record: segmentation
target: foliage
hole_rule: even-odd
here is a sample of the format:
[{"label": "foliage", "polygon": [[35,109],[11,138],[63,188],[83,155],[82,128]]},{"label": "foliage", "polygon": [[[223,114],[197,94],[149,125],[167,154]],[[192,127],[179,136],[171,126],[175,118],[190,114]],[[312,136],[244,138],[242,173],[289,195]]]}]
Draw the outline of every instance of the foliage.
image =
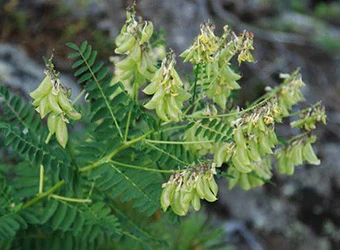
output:
[{"label": "foliage", "polygon": [[[2,159],[0,170],[0,245],[2,250],[20,246],[26,249],[52,249],[57,247],[67,249],[133,249],[216,249],[224,246],[220,230],[214,231],[205,223],[206,218],[185,219],[181,226],[170,225],[189,213],[191,206],[195,210],[201,210],[201,200],[212,202],[218,199],[218,188],[216,178],[227,178],[230,189],[239,184],[245,190],[262,185],[270,180],[273,170],[273,160],[277,160],[278,172],[284,174],[293,174],[295,167],[305,162],[312,164],[320,164],[311,146],[315,141],[312,131],[318,122],[326,122],[324,110],[320,103],[293,113],[291,108],[304,99],[301,90],[304,85],[298,70],[291,74],[281,74],[283,82],[272,89],[268,87],[265,95],[244,109],[234,106],[232,92],[242,87],[238,82],[242,75],[235,72],[233,62],[236,58],[239,64],[246,61],[253,62],[253,34],[245,32],[237,36],[225,26],[222,36],[215,35],[213,24],[209,22],[201,25],[201,33],[195,40],[192,46],[180,55],[194,66],[193,78],[184,82],[175,69],[176,60],[172,50],[164,58],[159,41],[152,47],[153,24],[136,18],[133,8],[127,10],[127,19],[116,41],[115,71],[113,76],[110,68],[97,60],[97,51],[86,41],[78,45],[71,43],[66,44],[72,51],[68,57],[74,60],[72,67],[77,81],[84,89],[75,100],[71,102],[69,91],[62,83],[50,59],[47,63],[46,77],[35,91],[31,92],[35,109],[20,97],[12,94],[4,87],[0,87],[1,114],[0,119],[1,140],[9,155],[9,159]],[[286,139],[277,134],[276,125],[285,119],[300,116],[290,125],[302,132],[296,136]],[[85,105],[74,106],[85,95]],[[83,126],[80,131],[72,127],[77,123]],[[177,227],[180,233],[170,233]]]}]

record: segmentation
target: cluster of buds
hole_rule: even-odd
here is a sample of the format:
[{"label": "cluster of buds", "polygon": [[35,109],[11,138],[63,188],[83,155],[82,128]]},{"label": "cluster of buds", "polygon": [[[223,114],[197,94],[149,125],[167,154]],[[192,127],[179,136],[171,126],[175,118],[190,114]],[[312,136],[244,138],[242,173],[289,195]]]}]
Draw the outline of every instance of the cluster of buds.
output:
[{"label": "cluster of buds", "polygon": [[299,102],[304,100],[304,98],[300,90],[301,87],[305,86],[304,82],[302,80],[301,75],[297,72],[299,71],[296,71],[292,74],[280,74],[280,78],[284,79],[283,83],[281,84],[279,88],[279,92],[277,93],[278,105],[281,111],[284,116],[289,115],[289,112],[292,108],[292,106]]},{"label": "cluster of buds", "polygon": [[326,125],[326,117],[325,110],[324,106],[321,105],[321,103],[317,103],[317,104],[303,112],[300,113],[300,119],[297,120],[293,122],[290,123],[291,127],[302,129],[302,128],[307,131],[310,131],[316,128],[316,122],[321,122]]},{"label": "cluster of buds", "polygon": [[172,174],[168,182],[162,185],[161,202],[162,209],[166,211],[170,205],[172,209],[177,215],[183,216],[186,215],[191,205],[194,210],[198,211],[201,206],[200,200],[204,199],[210,202],[213,202],[217,200],[218,187],[214,177],[215,173],[216,175],[215,164],[214,163],[210,164],[203,164],[197,167],[190,167],[178,173]]},{"label": "cluster of buds", "polygon": [[154,95],[149,102],[144,105],[145,108],[150,109],[155,109],[158,116],[160,118],[164,121],[172,121],[179,122],[182,118],[182,112],[183,102],[189,99],[190,95],[183,87],[183,83],[179,76],[174,67],[175,63],[176,63],[174,55],[171,50],[163,60],[161,67],[158,69],[151,80],[151,83],[143,90],[147,95]]},{"label": "cluster of buds", "polygon": [[235,38],[235,44],[234,46],[236,51],[240,51],[237,59],[240,65],[243,61],[254,62],[254,59],[251,53],[252,50],[254,50],[253,43],[253,37],[254,37],[253,33],[245,31],[240,35],[241,36]]},{"label": "cluster of buds", "polygon": [[242,116],[242,122],[246,124],[247,124],[247,133],[250,134],[253,129],[257,126],[264,130],[265,126],[274,125],[275,122],[282,122],[282,113],[280,108],[278,104],[278,100],[276,95],[274,95],[274,96],[269,99],[271,100],[269,100],[263,104],[254,108],[251,112],[248,112]]},{"label": "cluster of buds", "polygon": [[320,164],[320,161],[315,154],[313,148],[311,144],[315,142],[317,137],[312,136],[310,137],[303,137],[292,141],[288,146],[276,150],[275,154],[277,161],[277,166],[280,173],[283,174],[292,175],[294,172],[295,166],[302,164],[305,161],[309,163],[309,164],[318,165]]},{"label": "cluster of buds", "polygon": [[68,133],[66,124],[69,123],[69,119],[73,120],[77,120],[81,118],[81,114],[75,110],[70,101],[71,91],[62,85],[57,73],[53,70],[53,66],[50,61],[49,68],[45,72],[46,76],[37,89],[31,92],[30,95],[34,100],[32,104],[36,107],[36,111],[40,114],[41,118],[43,118],[49,114],[47,121],[49,132],[46,142],[48,142],[50,138],[55,133],[57,140],[64,149],[68,140]]},{"label": "cluster of buds", "polygon": [[255,163],[261,161],[262,156],[269,154],[273,154],[272,148],[276,146],[278,142],[274,128],[272,125],[274,121],[276,112],[274,108],[270,108],[272,103],[268,102],[265,106],[256,108],[251,112],[244,115],[235,121],[235,127],[233,131],[233,141],[224,143],[215,151],[215,160],[218,166],[232,158],[232,162],[236,169],[242,173],[248,173],[254,170]]},{"label": "cluster of buds", "polygon": [[116,46],[115,53],[118,54],[126,55],[125,58],[115,63],[115,68],[116,68],[114,81],[118,82],[119,81],[123,83],[130,94],[133,88],[131,85],[132,81],[139,88],[146,80],[150,80],[156,70],[155,63],[148,51],[148,44],[153,32],[153,24],[149,21],[137,21],[135,17],[135,10],[132,8],[126,12],[127,17],[126,22],[122,28],[120,33],[115,40]]},{"label": "cluster of buds", "polygon": [[255,162],[261,161],[262,156],[269,154],[273,154],[272,148],[274,148],[278,143],[276,135],[273,129],[265,125],[263,127],[255,126],[250,134],[247,133],[245,138],[243,128],[242,126],[237,127],[234,132],[234,139],[236,147],[234,153],[232,157],[232,162],[236,169],[243,173],[247,173],[252,171],[255,167]]},{"label": "cluster of buds", "polygon": [[192,46],[183,52],[180,56],[184,58],[184,62],[190,61],[193,64],[198,64],[203,63],[205,64],[214,62],[215,58],[215,55],[218,50],[220,46],[220,41],[219,37],[215,36],[214,32],[215,28],[214,24],[210,22],[202,23],[200,27],[201,34],[197,37]]},{"label": "cluster of buds", "polygon": [[228,173],[234,178],[230,179],[229,184],[231,188],[238,184],[240,184],[242,188],[247,189],[264,184],[266,180],[271,177],[271,166],[270,157],[273,153],[273,149],[279,144],[274,128],[274,122],[279,115],[279,111],[275,99],[274,100],[263,105],[255,108],[250,112],[246,113],[234,121],[234,127],[231,141],[217,143],[214,149],[214,160],[219,168],[224,163],[229,161]]},{"label": "cluster of buds", "polygon": [[226,25],[224,28],[224,34],[220,37],[215,36],[214,31],[215,27],[211,22],[201,24],[201,34],[196,39],[194,43],[190,48],[183,52],[180,56],[184,58],[184,62],[189,61],[193,64],[198,65],[204,69],[205,73],[203,77],[198,82],[205,91],[206,89],[206,95],[216,103],[223,109],[225,109],[225,105],[232,90],[241,88],[237,82],[241,77],[230,68],[230,59],[239,52],[238,59],[239,63],[246,61],[254,62],[254,60],[250,51],[253,50],[253,34],[244,31],[240,36],[236,36],[233,32],[232,34]]}]

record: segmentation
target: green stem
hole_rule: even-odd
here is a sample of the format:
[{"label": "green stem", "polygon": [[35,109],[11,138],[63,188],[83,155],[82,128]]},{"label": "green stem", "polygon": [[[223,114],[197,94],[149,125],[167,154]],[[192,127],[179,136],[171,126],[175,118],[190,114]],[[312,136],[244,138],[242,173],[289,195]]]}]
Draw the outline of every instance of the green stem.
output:
[{"label": "green stem", "polygon": [[150,135],[153,131],[149,131],[143,135],[130,141],[126,142],[125,142],[119,147],[113,150],[113,151],[97,161],[84,167],[79,169],[78,171],[81,172],[85,172],[93,169],[100,166],[101,165],[108,162],[117,154],[122,150],[127,148],[136,143],[143,140],[146,137]]},{"label": "green stem", "polygon": [[146,171],[151,172],[168,173],[174,173],[179,171],[173,170],[169,170],[155,169],[144,167],[132,165],[115,161],[113,160],[109,161],[113,164],[123,167],[134,169]]},{"label": "green stem", "polygon": [[53,134],[51,133],[49,133],[45,141],[46,144],[48,144]]},{"label": "green stem", "polygon": [[128,141],[127,140],[129,129],[131,119],[132,111],[131,109],[128,114],[128,118],[126,123],[126,127],[124,135],[124,142]]},{"label": "green stem", "polygon": [[312,133],[309,131],[307,132],[305,132],[297,135],[289,139],[287,142],[290,143],[306,136]]},{"label": "green stem", "polygon": [[[184,115],[186,115],[191,109],[195,107],[195,111],[197,108],[197,105],[200,101],[202,99],[198,99],[197,101],[196,99],[196,102],[191,104],[191,106],[190,104],[184,112]],[[194,113],[194,111],[192,112],[190,113]]]},{"label": "green stem", "polygon": [[46,197],[50,195],[57,190],[62,187],[65,183],[65,181],[63,180],[59,182],[54,186],[47,191],[37,195],[37,196],[32,199],[23,205],[22,208],[23,209],[27,208],[33,205],[37,202]]},{"label": "green stem", "polygon": [[[95,81],[100,92],[104,100],[107,107],[111,107],[110,106],[109,100],[106,97],[104,93],[102,88],[101,88],[98,80],[96,76],[92,70],[91,65],[90,67],[87,60],[81,52],[80,50],[79,52],[88,69],[89,70],[93,80]],[[112,118],[115,125],[121,138],[123,138],[123,135],[120,128],[118,124],[118,122],[116,118],[111,109],[112,108],[108,108],[111,118]]]},{"label": "green stem", "polygon": [[57,195],[53,194],[51,195],[50,196],[50,197],[55,199],[58,200],[70,202],[83,203],[90,203],[93,201],[90,199],[85,199],[71,198]]},{"label": "green stem", "polygon": [[202,141],[182,141],[184,142],[176,141],[163,141],[155,140],[145,139],[144,141],[146,142],[158,144],[175,144],[179,145],[192,144],[205,143],[209,143],[214,142],[214,140]]},{"label": "green stem", "polygon": [[43,188],[44,172],[44,166],[42,165],[40,165],[40,169],[39,184],[39,194],[43,193]]},{"label": "green stem", "polygon": [[86,91],[84,88],[79,95],[72,101],[72,105],[73,105],[78,102],[81,97],[86,93]]},{"label": "green stem", "polygon": [[[253,105],[243,110],[229,113],[225,114],[213,115],[203,116],[205,115],[187,115],[186,118],[197,119],[212,118],[216,118],[227,117],[236,115],[240,115],[250,111],[261,105],[265,103],[276,94],[276,91],[272,91],[267,97],[263,97],[256,101],[255,100],[255,105]],[[262,99],[263,98],[265,98],[261,101],[258,101]]]},{"label": "green stem", "polygon": [[193,90],[193,96],[191,104],[192,102],[192,106],[195,102],[196,92],[198,78],[198,74],[200,69],[200,64],[197,64],[195,70],[195,78]]},{"label": "green stem", "polygon": [[180,125],[172,127],[165,128],[160,130],[159,132],[158,130],[158,134],[160,132],[167,132],[173,130],[178,130],[184,128],[188,127],[187,126],[187,124],[183,124],[185,125]]},{"label": "green stem", "polygon": [[316,103],[311,106],[308,107],[293,113],[289,114],[285,116],[283,116],[283,118],[296,116],[304,112],[308,111],[308,110],[313,108],[321,104],[322,102],[320,101]]},{"label": "green stem", "polygon": [[146,144],[155,149],[161,152],[166,155],[175,160],[181,164],[182,164],[186,166],[188,166],[192,165],[181,160],[169,153],[159,148],[151,143],[150,143],[146,141],[145,140],[145,144]]}]

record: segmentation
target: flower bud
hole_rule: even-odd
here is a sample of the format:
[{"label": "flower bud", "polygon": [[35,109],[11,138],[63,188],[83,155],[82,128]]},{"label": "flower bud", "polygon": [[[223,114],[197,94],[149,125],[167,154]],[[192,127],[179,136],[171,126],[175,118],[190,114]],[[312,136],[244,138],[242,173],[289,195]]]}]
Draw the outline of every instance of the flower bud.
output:
[{"label": "flower bud", "polygon": [[62,147],[65,148],[68,140],[68,133],[66,123],[63,119],[64,118],[59,117],[57,121],[56,130],[56,136],[57,140]]},{"label": "flower bud", "polygon": [[145,22],[145,25],[142,31],[142,37],[140,41],[140,44],[142,44],[146,42],[148,42],[151,37],[153,33],[153,29],[154,30],[152,22],[148,21],[149,22]]}]

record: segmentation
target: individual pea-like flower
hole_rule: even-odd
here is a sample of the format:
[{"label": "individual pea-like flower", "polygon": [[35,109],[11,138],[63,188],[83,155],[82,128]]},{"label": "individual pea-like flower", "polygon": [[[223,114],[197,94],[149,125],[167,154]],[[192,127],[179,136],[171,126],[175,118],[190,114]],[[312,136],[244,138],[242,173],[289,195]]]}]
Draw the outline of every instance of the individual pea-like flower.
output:
[{"label": "individual pea-like flower", "polygon": [[150,83],[143,91],[146,95],[153,95],[150,101],[143,106],[148,109],[155,109],[158,117],[164,121],[173,121],[177,122],[181,120],[183,115],[182,111],[183,103],[190,98],[190,94],[183,88],[183,83],[179,76],[174,67],[175,63],[174,53],[171,50],[164,59],[160,68],[156,72]]},{"label": "individual pea-like flower", "polygon": [[153,24],[149,21],[141,21],[137,22],[134,9],[132,8],[126,12],[126,21],[115,41],[116,45],[115,53],[127,56],[123,59],[119,60],[115,60],[115,76],[113,80],[114,84],[119,81],[123,83],[127,91],[132,95],[134,94],[134,85],[140,86],[145,83],[146,80],[150,80],[156,70],[155,61],[150,55],[148,48],[148,44],[153,32]]},{"label": "individual pea-like flower", "polygon": [[53,65],[50,60],[50,64],[48,70],[46,70],[46,76],[37,89],[31,92],[30,96],[34,99],[32,104],[36,107],[36,111],[40,114],[41,118],[43,118],[49,114],[47,121],[49,132],[46,142],[48,142],[50,138],[55,133],[57,140],[64,149],[68,140],[68,133],[66,124],[69,123],[69,119],[74,120],[78,120],[81,118],[81,114],[75,110],[71,103],[69,98],[71,93],[69,89],[65,88],[58,77],[58,75],[53,69]]},{"label": "individual pea-like flower", "polygon": [[198,211],[201,206],[200,200],[204,199],[210,202],[213,202],[217,200],[218,187],[214,177],[216,174],[215,165],[214,163],[210,164],[202,164],[197,167],[189,167],[185,169],[180,172],[175,173],[171,175],[169,181],[162,185],[161,202],[161,207],[165,212],[170,206],[175,214],[182,216],[186,215],[189,210],[190,206],[192,206],[194,210]]}]

